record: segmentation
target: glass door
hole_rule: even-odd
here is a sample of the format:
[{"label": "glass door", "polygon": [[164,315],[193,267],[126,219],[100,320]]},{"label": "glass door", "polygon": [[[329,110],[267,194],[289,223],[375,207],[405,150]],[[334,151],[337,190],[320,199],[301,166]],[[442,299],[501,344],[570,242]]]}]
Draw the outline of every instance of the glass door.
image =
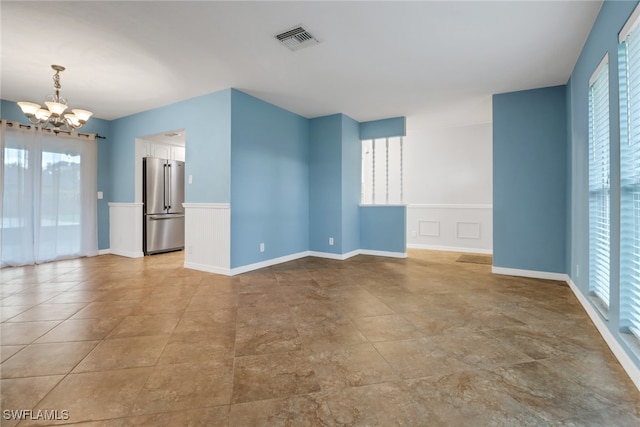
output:
[{"label": "glass door", "polygon": [[15,266],[46,262],[61,259],[97,254],[97,202],[96,198],[97,166],[97,145],[95,141],[68,136],[58,136],[40,131],[21,129],[16,126],[9,130],[3,122],[1,144],[3,161],[0,244],[0,266]]}]

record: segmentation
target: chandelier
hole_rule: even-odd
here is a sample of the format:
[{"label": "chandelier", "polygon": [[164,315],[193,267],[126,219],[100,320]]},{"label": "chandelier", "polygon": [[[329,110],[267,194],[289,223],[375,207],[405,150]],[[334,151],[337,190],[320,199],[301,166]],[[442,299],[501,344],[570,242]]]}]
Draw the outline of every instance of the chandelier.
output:
[{"label": "chandelier", "polygon": [[67,108],[67,100],[59,95],[61,87],[60,80],[60,73],[65,70],[65,67],[58,65],[50,65],[55,72],[53,79],[55,91],[55,95],[48,95],[45,99],[45,109],[38,104],[30,102],[17,102],[23,112],[28,118],[30,123],[39,125],[43,128],[53,128],[54,131],[65,130],[69,131],[80,128],[86,123],[93,113],[89,111],[80,109],[72,109],[70,113],[64,113]]}]

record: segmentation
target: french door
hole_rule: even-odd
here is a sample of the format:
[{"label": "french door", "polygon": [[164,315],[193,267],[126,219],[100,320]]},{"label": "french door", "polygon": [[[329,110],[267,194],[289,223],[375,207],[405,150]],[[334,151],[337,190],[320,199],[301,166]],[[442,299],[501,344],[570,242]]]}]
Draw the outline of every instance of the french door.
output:
[{"label": "french door", "polygon": [[1,267],[42,263],[59,259],[97,255],[96,183],[97,179],[97,146],[94,138],[81,138],[64,134],[56,135],[17,125],[9,126],[3,121],[1,137],[3,162],[2,177],[2,201],[0,207],[2,215],[2,227],[0,237]]}]

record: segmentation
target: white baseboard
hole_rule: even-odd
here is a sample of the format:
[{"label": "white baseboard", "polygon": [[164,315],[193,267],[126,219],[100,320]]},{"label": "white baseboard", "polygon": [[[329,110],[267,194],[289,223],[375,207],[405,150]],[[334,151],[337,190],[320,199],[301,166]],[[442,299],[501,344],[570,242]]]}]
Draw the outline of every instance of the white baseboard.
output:
[{"label": "white baseboard", "polygon": [[132,258],[137,258],[144,257],[144,253],[141,251],[134,251],[114,250],[110,250],[110,254],[127,257]]},{"label": "white baseboard", "polygon": [[271,259],[256,263],[230,269],[231,275],[235,275],[271,266],[282,263],[291,261],[309,256],[309,251],[306,251],[297,253],[276,258]]},{"label": "white baseboard", "polygon": [[358,252],[363,255],[376,256],[386,257],[399,258],[407,258],[407,253],[405,252],[396,252],[384,251],[370,250],[362,249]]},{"label": "white baseboard", "polygon": [[343,254],[338,254],[322,252],[310,251],[309,256],[329,259],[340,260],[345,260],[358,255],[380,256],[384,257],[401,258],[407,258],[407,252],[399,252],[381,251],[373,250],[359,249]]},{"label": "white baseboard", "polygon": [[354,251],[343,254],[338,254],[322,252],[313,251],[309,251],[308,255],[314,257],[330,259],[337,260],[345,260],[352,257],[359,255],[361,253],[359,249]]},{"label": "white baseboard", "polygon": [[492,254],[492,249],[470,248],[454,247],[433,245],[415,244],[406,244],[409,249],[435,250],[439,251],[456,252],[472,253],[483,254]]},{"label": "white baseboard", "polygon": [[640,390],[640,369],[631,359],[619,342],[613,335],[606,325],[599,313],[593,306],[588,299],[579,289],[569,276],[566,274],[566,281],[576,297],[583,307],[605,341],[621,365],[637,388]]},{"label": "white baseboard", "polygon": [[344,260],[360,254],[388,257],[403,258],[407,257],[407,253],[367,250],[358,250],[343,254],[338,254],[310,251],[305,251],[256,263],[230,269],[188,262],[184,262],[184,267],[187,268],[224,275],[232,276],[283,263],[310,256],[339,260]]},{"label": "white baseboard", "polygon": [[494,274],[515,276],[533,278],[551,280],[561,281],[565,282],[568,277],[565,273],[558,273],[546,272],[531,270],[517,269],[498,267],[492,266],[492,273]]},{"label": "white baseboard", "polygon": [[98,255],[104,255],[111,254],[111,250],[109,249],[101,249],[103,250],[98,250]]},{"label": "white baseboard", "polygon": [[183,267],[189,269],[207,272],[217,274],[223,275],[230,276],[232,275],[231,270],[228,268],[219,267],[190,262],[184,262]]}]

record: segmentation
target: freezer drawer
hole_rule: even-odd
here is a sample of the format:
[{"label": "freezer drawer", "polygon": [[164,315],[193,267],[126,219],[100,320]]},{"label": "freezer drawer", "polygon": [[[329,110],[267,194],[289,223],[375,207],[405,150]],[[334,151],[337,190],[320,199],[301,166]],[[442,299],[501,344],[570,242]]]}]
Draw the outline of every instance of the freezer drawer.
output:
[{"label": "freezer drawer", "polygon": [[146,215],[145,220],[145,234],[144,238],[145,244],[144,251],[145,255],[156,253],[182,249],[184,246],[184,229],[185,221],[184,214],[158,214],[154,215]]}]

